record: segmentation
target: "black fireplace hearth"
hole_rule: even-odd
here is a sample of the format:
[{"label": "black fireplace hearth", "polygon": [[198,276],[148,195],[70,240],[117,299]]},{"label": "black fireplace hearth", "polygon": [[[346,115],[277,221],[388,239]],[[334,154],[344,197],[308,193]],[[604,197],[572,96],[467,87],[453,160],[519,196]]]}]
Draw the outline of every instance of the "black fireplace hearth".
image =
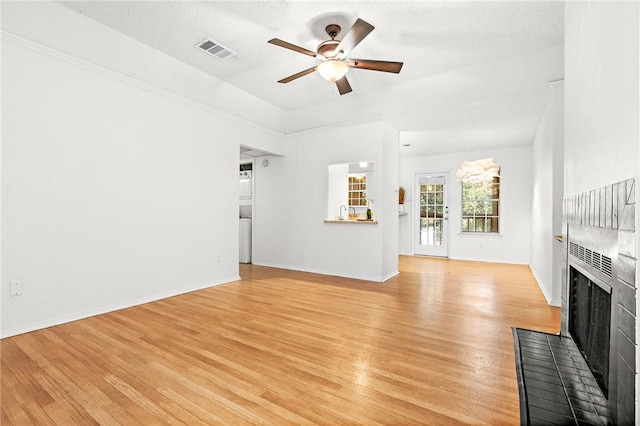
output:
[{"label": "black fireplace hearth", "polygon": [[579,350],[571,338],[529,330],[514,328],[513,331],[520,402],[520,413],[521,425],[595,425],[606,426],[618,424],[614,419],[615,407],[610,404],[602,392]]}]

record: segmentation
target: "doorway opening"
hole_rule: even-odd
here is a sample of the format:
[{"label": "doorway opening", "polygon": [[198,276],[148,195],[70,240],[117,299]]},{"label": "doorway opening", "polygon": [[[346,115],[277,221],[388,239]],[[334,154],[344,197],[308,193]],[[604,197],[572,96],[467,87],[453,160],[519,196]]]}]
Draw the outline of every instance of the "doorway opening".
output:
[{"label": "doorway opening", "polygon": [[434,172],[432,173],[416,173],[414,180],[414,198],[417,202],[414,207],[413,236],[413,248],[414,254],[444,257],[448,257],[448,238],[449,234],[448,223],[448,172]]}]

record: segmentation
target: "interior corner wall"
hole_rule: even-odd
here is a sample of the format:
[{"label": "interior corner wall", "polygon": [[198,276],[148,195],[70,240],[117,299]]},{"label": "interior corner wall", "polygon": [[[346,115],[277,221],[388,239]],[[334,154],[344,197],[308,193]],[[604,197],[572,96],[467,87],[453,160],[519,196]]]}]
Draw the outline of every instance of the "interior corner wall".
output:
[{"label": "interior corner wall", "polygon": [[[636,2],[566,2],[565,7],[565,118],[564,187],[565,197],[577,194],[631,178],[638,178],[640,171],[640,5]],[[638,307],[636,314],[636,363],[635,416],[636,424],[640,424],[640,379],[638,362],[640,333],[637,318]],[[636,232],[635,251],[640,245],[640,233]],[[640,278],[636,267],[636,284]],[[636,227],[639,222],[636,214]],[[636,298],[637,306],[640,299]]]},{"label": "interior corner wall", "polygon": [[384,279],[392,277],[398,273],[399,237],[398,194],[398,187],[399,171],[398,164],[399,132],[388,123],[384,123],[382,147],[383,165],[382,163],[384,180],[378,182],[381,192],[380,196],[385,200],[381,203],[377,203],[377,208],[384,216],[384,222],[382,238],[382,275]]},{"label": "interior corner wall", "polygon": [[[289,135],[285,142],[285,156],[273,158],[268,168],[261,170],[260,180],[256,180],[253,257],[256,264],[375,281],[383,281],[385,277],[382,249],[384,230],[391,220],[398,220],[394,205],[394,215],[390,218],[387,203],[392,202],[388,193],[391,184],[385,184],[385,173],[392,172],[392,166],[387,166],[387,160],[384,156],[383,139],[386,124],[382,121],[371,121],[356,124],[336,126]],[[379,220],[379,224],[325,224],[327,206],[328,165],[333,163],[356,162],[375,161],[375,176],[376,186],[373,207],[374,219]]]},{"label": "interior corner wall", "polygon": [[532,197],[531,238],[531,251],[530,268],[548,303],[552,303],[553,283],[553,231],[552,227],[553,207],[553,133],[554,112],[553,101],[550,95],[549,101],[539,124],[532,145]]},{"label": "interior corner wall", "polygon": [[551,85],[549,100],[536,132],[532,145],[532,194],[531,217],[531,251],[530,268],[549,304],[560,307],[560,282],[558,274],[562,272],[559,263],[562,244],[554,239],[554,235],[561,235],[562,218],[563,166],[563,82],[558,82]]},{"label": "interior corner wall", "polygon": [[[36,50],[2,38],[2,244],[1,333],[3,337],[238,279],[238,174],[239,143],[244,140],[274,137],[272,133],[223,117],[204,106],[125,78],[116,78],[113,73],[42,46]],[[20,281],[24,289],[21,296],[9,296],[10,281]]]},{"label": "interior corner wall", "polygon": [[419,173],[441,171],[449,171],[449,257],[453,259],[522,264],[529,264],[530,254],[531,194],[531,146],[523,146],[505,149],[483,150],[479,155],[483,157],[492,157],[501,167],[500,231],[500,235],[484,234],[462,234],[461,229],[461,185],[455,178],[458,167],[465,160],[475,160],[478,154],[465,152],[442,155],[410,158],[401,158],[399,162],[400,185],[406,188],[405,208],[409,215],[400,217],[400,254],[413,254],[413,223],[415,219],[412,206],[415,201],[414,174]]}]

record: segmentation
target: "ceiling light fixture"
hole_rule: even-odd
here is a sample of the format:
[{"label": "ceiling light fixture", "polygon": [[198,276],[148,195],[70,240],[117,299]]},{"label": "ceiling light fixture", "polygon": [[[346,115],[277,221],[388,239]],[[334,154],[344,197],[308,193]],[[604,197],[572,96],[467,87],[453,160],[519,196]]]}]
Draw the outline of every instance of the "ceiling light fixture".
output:
[{"label": "ceiling light fixture", "polygon": [[341,31],[340,25],[330,24],[325,27],[326,34],[331,38],[320,43],[315,52],[277,38],[270,39],[268,43],[319,59],[321,62],[317,65],[277,81],[281,83],[287,83],[314,72],[318,71],[324,79],[335,83],[340,95],[344,95],[353,91],[345,75],[349,68],[354,68],[393,73],[399,73],[403,66],[402,62],[361,59],[347,59],[347,57],[359,43],[373,31],[375,27],[362,19],[358,18],[340,41],[336,38]]},{"label": "ceiling light fixture", "polygon": [[344,77],[347,72],[349,68],[347,64],[339,60],[333,59],[329,59],[317,65],[317,70],[324,79],[328,81],[333,82],[337,81]]},{"label": "ceiling light fixture", "polygon": [[500,166],[496,164],[492,158],[486,158],[473,161],[464,161],[457,171],[456,175],[459,180],[465,183],[479,183],[491,181],[495,177],[500,175]]}]

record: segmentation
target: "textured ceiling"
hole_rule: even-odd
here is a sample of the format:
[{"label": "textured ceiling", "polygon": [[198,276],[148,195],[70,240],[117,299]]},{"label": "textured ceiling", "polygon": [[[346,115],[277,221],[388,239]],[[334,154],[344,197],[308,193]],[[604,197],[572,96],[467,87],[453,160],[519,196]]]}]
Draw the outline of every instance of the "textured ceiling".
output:
[{"label": "textured ceiling", "polygon": [[[441,1],[210,1],[206,2],[110,1],[62,1],[65,6],[191,65],[288,112],[292,117],[287,132],[375,116],[385,116],[398,128],[415,136],[412,145],[435,136],[437,141],[465,147],[475,140],[478,144],[497,132],[500,140],[492,144],[499,146],[529,143],[546,103],[549,81],[563,78],[562,57],[561,51],[563,44],[564,2],[514,1]],[[347,75],[353,88],[352,93],[340,97],[335,86],[314,73],[284,85],[277,80],[315,65],[317,59],[269,44],[267,40],[276,37],[312,50],[327,37],[324,29],[330,22],[343,26],[342,36],[358,16],[374,25],[376,29],[353,50],[352,57],[405,62],[401,74],[395,74],[351,69]],[[207,36],[236,52],[236,56],[221,62],[193,47]]]}]

